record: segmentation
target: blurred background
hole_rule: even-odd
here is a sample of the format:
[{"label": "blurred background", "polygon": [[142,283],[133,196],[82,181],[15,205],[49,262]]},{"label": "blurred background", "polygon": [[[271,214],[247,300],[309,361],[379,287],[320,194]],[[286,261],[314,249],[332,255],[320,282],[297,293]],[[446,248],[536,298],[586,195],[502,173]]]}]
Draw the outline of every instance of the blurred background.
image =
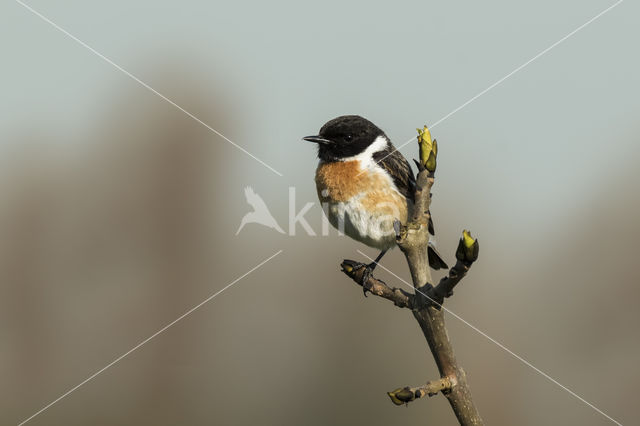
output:
[{"label": "blurred background", "polygon": [[[305,217],[318,235],[322,216],[313,181],[315,148],[299,140],[335,116],[356,112],[376,122],[399,146],[416,134],[414,128],[433,123],[613,3],[608,1],[472,2],[287,2],[123,1],[99,2],[30,0],[29,5],[280,172],[274,173],[14,1],[2,2],[0,104],[0,424],[17,424],[279,250],[278,256],[30,421],[34,425],[302,425],[457,424],[442,395],[401,407],[392,406],[384,392],[438,378],[437,369],[412,314],[374,297],[367,298],[337,267],[343,258],[366,260],[355,251],[376,252],[337,234],[311,237],[299,225],[293,237],[252,223],[235,235],[247,206],[243,188],[252,185],[284,229],[288,228],[288,187],[295,187],[297,210],[314,201]],[[639,5],[626,1],[433,129],[441,147],[432,207],[442,253],[451,261],[462,228],[470,228],[482,243],[480,258],[447,307],[622,423],[637,422],[640,346],[640,273],[635,269],[640,228],[639,154],[640,62],[637,55]],[[604,417],[449,315],[448,331],[487,425],[609,424]],[[408,281],[409,275],[403,255],[396,249],[382,263]],[[405,285],[380,269],[376,275],[395,287]],[[400,150],[410,159],[417,154],[413,142]]]}]

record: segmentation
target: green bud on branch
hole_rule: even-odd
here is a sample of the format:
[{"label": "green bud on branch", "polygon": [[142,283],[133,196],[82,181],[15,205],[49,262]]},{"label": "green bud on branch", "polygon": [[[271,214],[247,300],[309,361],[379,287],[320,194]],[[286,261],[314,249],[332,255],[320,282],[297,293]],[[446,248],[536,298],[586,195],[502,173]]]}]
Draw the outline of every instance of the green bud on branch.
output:
[{"label": "green bud on branch", "polygon": [[387,393],[391,400],[395,405],[402,405],[412,401],[415,399],[415,395],[413,391],[408,387],[399,388]]},{"label": "green bud on branch", "polygon": [[457,249],[456,252],[456,257],[458,260],[467,264],[470,264],[477,260],[479,252],[479,244],[477,240],[473,238],[468,230],[464,230]]},{"label": "green bud on branch", "polygon": [[422,129],[417,129],[418,133],[417,139],[418,138],[420,158],[420,162],[428,171],[432,173],[436,171],[437,147],[437,141],[434,139],[432,140],[430,132],[426,125]]}]

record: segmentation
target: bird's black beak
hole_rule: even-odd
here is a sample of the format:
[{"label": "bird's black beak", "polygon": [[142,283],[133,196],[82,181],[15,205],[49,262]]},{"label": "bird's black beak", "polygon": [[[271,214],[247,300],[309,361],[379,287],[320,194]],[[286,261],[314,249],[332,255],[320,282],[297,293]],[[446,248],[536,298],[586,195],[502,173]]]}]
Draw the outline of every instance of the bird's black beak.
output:
[{"label": "bird's black beak", "polygon": [[328,139],[324,138],[320,136],[307,136],[302,138],[303,140],[320,144],[328,144],[332,143],[332,141]]}]

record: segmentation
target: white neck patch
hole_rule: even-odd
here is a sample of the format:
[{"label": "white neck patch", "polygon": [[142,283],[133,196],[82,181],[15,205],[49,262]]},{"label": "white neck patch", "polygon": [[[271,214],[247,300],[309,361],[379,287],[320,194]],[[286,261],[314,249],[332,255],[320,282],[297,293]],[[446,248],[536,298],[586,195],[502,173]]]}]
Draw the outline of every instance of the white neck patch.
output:
[{"label": "white neck patch", "polygon": [[384,136],[378,136],[363,152],[354,156],[345,158],[340,161],[359,161],[361,169],[365,169],[376,165],[376,163],[373,159],[373,154],[381,151],[385,149],[388,145],[388,139]]}]

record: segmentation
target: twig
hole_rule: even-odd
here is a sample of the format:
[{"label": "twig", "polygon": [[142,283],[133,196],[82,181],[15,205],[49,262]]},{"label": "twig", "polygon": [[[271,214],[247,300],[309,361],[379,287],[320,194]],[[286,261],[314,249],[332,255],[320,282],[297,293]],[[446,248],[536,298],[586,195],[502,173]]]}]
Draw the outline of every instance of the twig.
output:
[{"label": "twig", "polygon": [[436,395],[440,392],[446,393],[451,390],[452,385],[448,378],[442,378],[438,380],[427,382],[426,384],[419,387],[409,387],[399,388],[391,392],[387,393],[394,404],[398,405],[402,405],[419,398],[426,396],[430,397]]},{"label": "twig", "polygon": [[375,295],[392,301],[397,307],[413,309],[414,303],[414,295],[401,289],[389,287],[382,281],[370,276],[367,282],[361,285],[363,273],[364,273],[365,267],[362,263],[350,260],[344,260],[341,266],[344,273],[351,278],[358,284],[363,286],[366,290]]},{"label": "twig", "polygon": [[430,287],[426,293],[426,295],[436,309],[440,309],[444,301],[444,299],[452,296],[454,287],[459,283],[469,270],[470,265],[462,261],[458,261],[449,271],[449,274],[440,280],[439,284],[434,287]]}]

